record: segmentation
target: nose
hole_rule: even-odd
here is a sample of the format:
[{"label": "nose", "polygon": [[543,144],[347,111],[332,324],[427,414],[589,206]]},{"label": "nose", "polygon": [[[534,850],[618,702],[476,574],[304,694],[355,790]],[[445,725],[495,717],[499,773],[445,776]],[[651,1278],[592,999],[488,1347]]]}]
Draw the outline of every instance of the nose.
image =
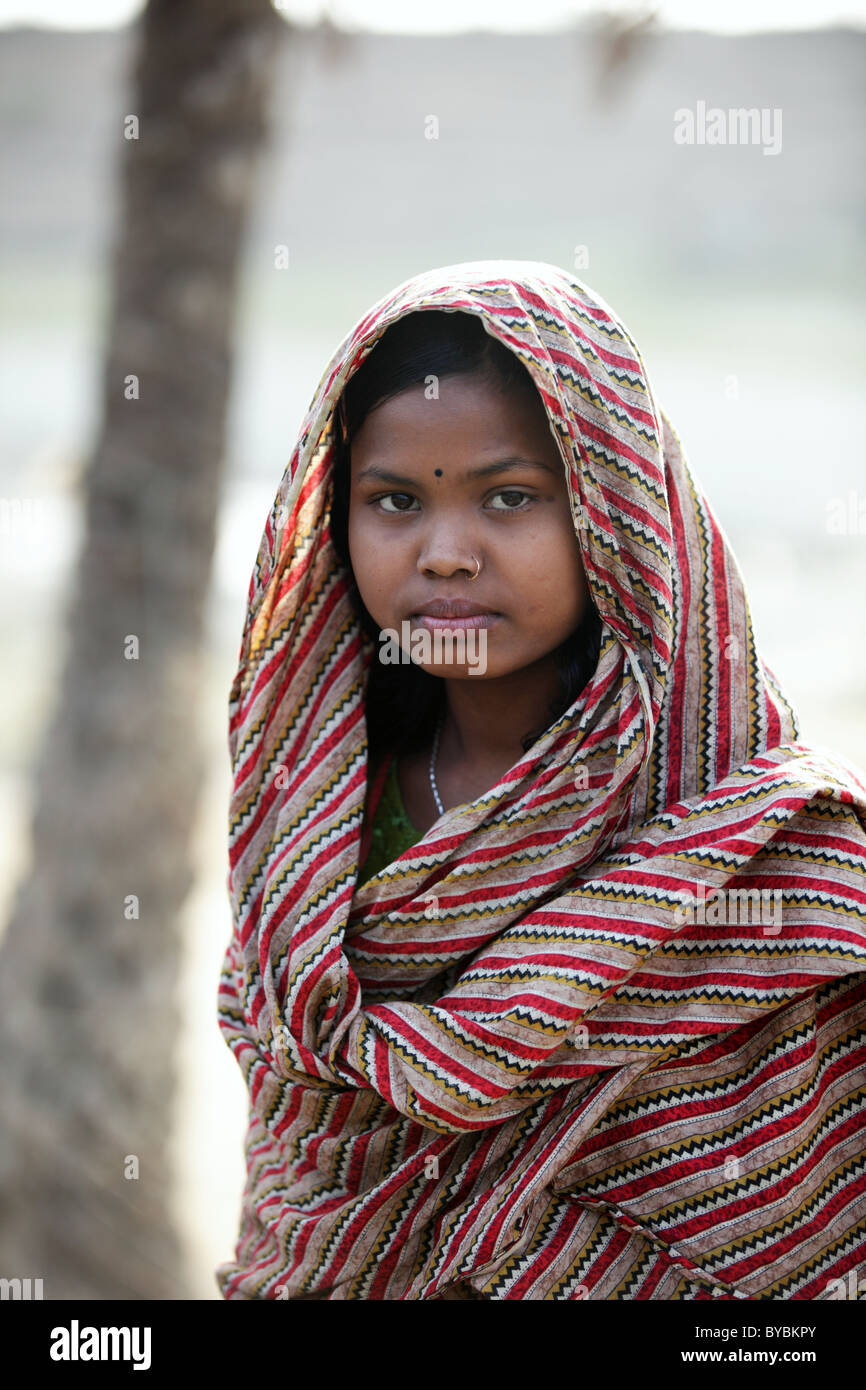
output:
[{"label": "nose", "polygon": [[475,556],[478,552],[464,546],[458,548],[451,546],[447,548],[440,546],[436,548],[429,547],[419,555],[417,566],[418,572],[426,576],[435,575],[442,578],[448,578],[464,570],[471,577],[475,576],[478,566]]},{"label": "nose", "polygon": [[417,560],[418,573],[427,577],[434,576],[445,579],[464,571],[470,576],[476,575],[477,563],[475,558],[480,552],[476,537],[471,534],[475,527],[465,524],[466,518],[456,515],[453,510],[449,515],[428,513],[425,526],[418,538],[419,549]]},{"label": "nose", "polygon": [[452,576],[464,573],[474,579],[479,571],[481,554],[479,528],[471,508],[466,508],[458,498],[451,502],[447,499],[440,499],[440,505],[427,509],[416,532],[417,556],[417,572],[429,579],[433,576],[446,580]]}]

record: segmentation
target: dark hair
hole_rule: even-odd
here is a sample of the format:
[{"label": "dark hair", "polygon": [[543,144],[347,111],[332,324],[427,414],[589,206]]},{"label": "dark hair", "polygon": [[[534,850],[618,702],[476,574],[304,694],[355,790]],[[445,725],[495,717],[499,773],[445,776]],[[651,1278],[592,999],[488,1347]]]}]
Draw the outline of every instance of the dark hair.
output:
[{"label": "dark hair", "polygon": [[[458,311],[425,310],[412,313],[391,325],[346,385],[335,420],[335,453],[332,477],[330,533],[335,550],[350,575],[353,598],[363,630],[378,647],[380,630],[363,603],[351,567],[348,539],[351,441],[373,408],[410,387],[424,383],[427,375],[481,374],[503,390],[531,392],[540,401],[533,379],[517,356],[487,332],[478,316]],[[399,754],[424,746],[432,736],[445,700],[445,679],[426,672],[416,663],[387,665],[375,659],[371,662],[366,695],[368,750],[371,766],[389,751]],[[526,734],[522,740],[524,752],[570,707],[596,669],[600,648],[601,620],[591,600],[579,626],[554,652],[561,688],[549,711],[548,725]]]}]

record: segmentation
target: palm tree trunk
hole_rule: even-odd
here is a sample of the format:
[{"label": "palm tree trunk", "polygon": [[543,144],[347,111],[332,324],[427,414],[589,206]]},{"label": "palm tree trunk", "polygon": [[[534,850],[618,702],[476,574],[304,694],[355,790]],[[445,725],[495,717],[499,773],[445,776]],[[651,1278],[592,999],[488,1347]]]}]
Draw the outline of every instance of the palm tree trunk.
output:
[{"label": "palm tree trunk", "polygon": [[187,1297],[183,1252],[167,1211],[171,1177],[166,1156],[174,1094],[174,1045],[182,1002],[174,995],[182,949],[178,916],[190,884],[189,843],[201,780],[198,728],[204,614],[220,493],[237,274],[258,156],[264,144],[274,56],[286,27],[266,0],[150,0],[141,21],[133,88],[120,142],[122,201],[104,379],[103,425],[86,480],[85,533],[68,627],[69,644],[57,708],[37,777],[32,869],[17,902],[0,955],[0,1276],[42,1279],[45,1299]]}]

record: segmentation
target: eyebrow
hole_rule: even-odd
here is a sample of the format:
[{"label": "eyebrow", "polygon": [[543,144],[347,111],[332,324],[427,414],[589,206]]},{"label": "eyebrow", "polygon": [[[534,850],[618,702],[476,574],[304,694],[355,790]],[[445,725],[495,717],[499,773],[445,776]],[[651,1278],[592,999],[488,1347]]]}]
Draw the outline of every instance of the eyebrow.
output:
[{"label": "eyebrow", "polygon": [[[538,460],[527,459],[519,456],[513,456],[492,462],[467,471],[463,476],[463,482],[520,468],[531,467],[539,468],[555,476],[559,475],[557,470],[548,463]],[[369,478],[391,483],[418,486],[417,480],[371,465],[358,474],[356,481],[360,482]]]}]

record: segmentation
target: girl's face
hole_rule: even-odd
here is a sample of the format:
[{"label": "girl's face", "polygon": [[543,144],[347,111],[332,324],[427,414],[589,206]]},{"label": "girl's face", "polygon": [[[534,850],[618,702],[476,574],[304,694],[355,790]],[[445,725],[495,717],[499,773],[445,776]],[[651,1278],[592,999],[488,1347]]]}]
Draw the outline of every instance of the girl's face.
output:
[{"label": "girl's face", "polygon": [[[406,651],[405,633],[432,632],[419,615],[418,608],[434,599],[467,599],[495,613],[486,630],[486,679],[510,675],[551,654],[578,626],[590,600],[570,509],[562,460],[540,398],[518,391],[507,394],[483,374],[441,377],[438,399],[427,399],[423,385],[407,389],[371,410],[352,442],[348,538],[352,564],[361,599],[380,628],[395,628]],[[459,678],[469,675],[469,663],[433,664],[433,637],[412,646],[413,659],[431,674]],[[417,660],[415,652],[428,650],[432,660]],[[469,582],[481,561],[479,578]]]}]

